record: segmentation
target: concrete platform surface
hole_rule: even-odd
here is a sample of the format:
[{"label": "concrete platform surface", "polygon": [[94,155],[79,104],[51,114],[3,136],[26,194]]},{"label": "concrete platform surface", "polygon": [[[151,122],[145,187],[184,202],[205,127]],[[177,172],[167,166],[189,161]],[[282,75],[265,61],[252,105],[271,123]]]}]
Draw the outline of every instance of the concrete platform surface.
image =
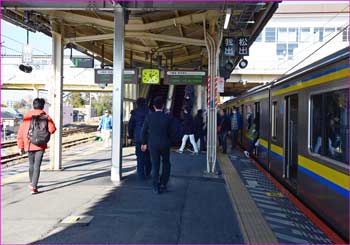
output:
[{"label": "concrete platform surface", "polygon": [[[220,176],[216,178],[206,177],[203,173],[206,167],[206,155],[171,154],[172,170],[169,185],[169,191],[160,195],[152,194],[150,180],[142,181],[138,180],[136,174],[136,158],[133,147],[124,149],[123,166],[124,178],[120,185],[116,186],[110,182],[110,151],[92,144],[86,146],[85,149],[64,159],[65,171],[42,171],[39,184],[41,193],[36,195],[31,195],[27,186],[28,182],[28,177],[22,173],[21,177],[7,182],[2,188],[2,226],[1,243],[20,244],[35,243],[39,244],[96,243],[104,244],[123,243],[244,243],[235,212],[232,207],[224,179]],[[63,219],[76,220],[80,215],[82,221],[86,215],[93,219],[87,224],[77,222],[73,224],[61,223]]]}]

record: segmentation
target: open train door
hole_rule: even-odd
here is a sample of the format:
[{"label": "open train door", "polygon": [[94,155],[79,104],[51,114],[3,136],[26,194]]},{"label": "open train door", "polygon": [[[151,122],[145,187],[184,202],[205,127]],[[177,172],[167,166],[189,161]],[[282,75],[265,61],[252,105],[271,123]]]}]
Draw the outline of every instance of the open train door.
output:
[{"label": "open train door", "polygon": [[297,188],[298,159],[298,131],[297,133],[298,125],[298,94],[285,97],[285,104],[286,108],[285,119],[285,125],[284,129],[285,133],[285,140],[284,155],[283,176],[287,181],[292,188],[295,189]]}]

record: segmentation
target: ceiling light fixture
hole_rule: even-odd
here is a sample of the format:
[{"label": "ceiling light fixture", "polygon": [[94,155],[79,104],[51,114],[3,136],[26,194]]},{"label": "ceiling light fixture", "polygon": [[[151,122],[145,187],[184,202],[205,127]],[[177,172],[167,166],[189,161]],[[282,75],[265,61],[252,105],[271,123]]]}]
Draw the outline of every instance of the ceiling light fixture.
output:
[{"label": "ceiling light fixture", "polygon": [[231,13],[231,9],[227,9],[226,14],[224,25],[224,27],[225,31],[228,27],[229,21],[230,21]]}]

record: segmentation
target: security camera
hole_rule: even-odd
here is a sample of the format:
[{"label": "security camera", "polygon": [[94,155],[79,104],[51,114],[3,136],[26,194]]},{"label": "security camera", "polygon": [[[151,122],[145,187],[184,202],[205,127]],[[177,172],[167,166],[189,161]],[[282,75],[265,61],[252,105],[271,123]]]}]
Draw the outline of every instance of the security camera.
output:
[{"label": "security camera", "polygon": [[239,63],[239,67],[242,69],[246,68],[248,64],[248,61],[244,59],[242,59]]},{"label": "security camera", "polygon": [[103,89],[108,86],[108,84],[100,83],[99,82],[99,86],[102,90]]}]

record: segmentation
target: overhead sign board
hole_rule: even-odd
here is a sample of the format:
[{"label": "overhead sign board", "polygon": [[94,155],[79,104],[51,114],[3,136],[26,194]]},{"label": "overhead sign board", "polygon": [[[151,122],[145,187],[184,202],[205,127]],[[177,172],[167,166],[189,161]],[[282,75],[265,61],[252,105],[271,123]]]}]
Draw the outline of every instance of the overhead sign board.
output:
[{"label": "overhead sign board", "polygon": [[183,71],[179,70],[177,71],[167,71],[166,70],[164,83],[168,84],[179,85],[196,85],[207,84],[207,75],[206,71]]},{"label": "overhead sign board", "polygon": [[94,59],[89,57],[72,57],[72,59],[71,60],[74,66],[74,67],[79,68],[94,68]]},{"label": "overhead sign board", "polygon": [[[95,83],[98,84],[112,84],[113,82],[113,69],[95,69]],[[135,69],[127,69],[129,70],[124,70],[124,74],[123,79],[124,79],[124,83],[130,84],[131,83],[137,84],[138,82],[137,70]]]},{"label": "overhead sign board", "polygon": [[22,63],[29,64],[31,64],[33,62],[32,55],[32,49],[31,45],[27,44],[28,45],[23,45],[22,52]]}]

